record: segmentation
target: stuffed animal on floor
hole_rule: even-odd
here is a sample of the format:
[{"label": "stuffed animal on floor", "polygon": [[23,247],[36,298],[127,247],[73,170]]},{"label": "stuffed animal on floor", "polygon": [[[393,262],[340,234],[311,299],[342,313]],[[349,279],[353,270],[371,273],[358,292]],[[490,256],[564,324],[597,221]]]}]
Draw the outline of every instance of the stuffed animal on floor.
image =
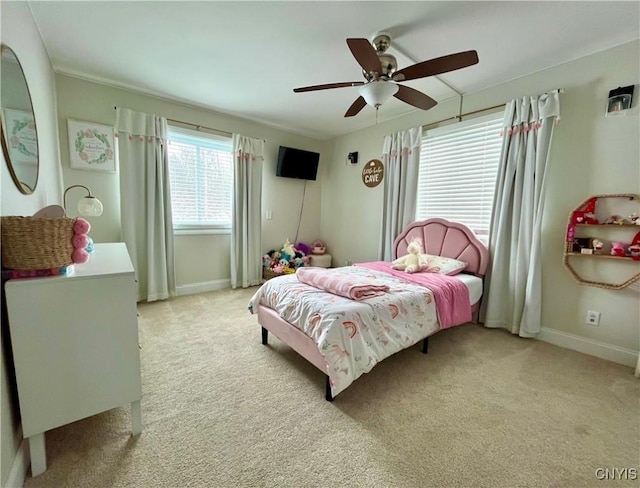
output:
[{"label": "stuffed animal on floor", "polygon": [[427,268],[428,264],[425,256],[421,253],[422,249],[421,240],[415,239],[410,242],[407,248],[408,254],[397,259],[392,262],[392,269],[401,270],[405,271],[407,273],[413,273],[421,271]]},{"label": "stuffed animal on floor", "polygon": [[291,257],[294,257],[296,251],[294,247],[290,242],[288,239],[287,239],[283,246],[282,251],[286,253]]}]

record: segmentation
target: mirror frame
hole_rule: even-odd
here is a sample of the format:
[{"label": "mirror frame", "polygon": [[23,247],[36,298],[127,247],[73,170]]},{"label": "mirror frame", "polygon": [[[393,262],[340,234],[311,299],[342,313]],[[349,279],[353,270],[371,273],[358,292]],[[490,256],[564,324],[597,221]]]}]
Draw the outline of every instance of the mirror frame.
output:
[{"label": "mirror frame", "polygon": [[[36,145],[38,153],[36,161],[36,176],[32,188],[28,185],[20,180],[13,166],[10,156],[6,138],[4,116],[1,117],[0,128],[0,142],[6,163],[12,178],[18,190],[25,195],[33,194],[37,186],[39,178],[40,160],[40,149],[38,137],[38,132],[33,101],[24,70],[17,55],[14,50],[7,45],[3,43],[0,46],[0,64],[2,59],[2,55],[7,51],[12,54],[16,61],[24,79],[34,123],[36,138]],[[0,110],[2,110],[1,101],[0,103]]]}]

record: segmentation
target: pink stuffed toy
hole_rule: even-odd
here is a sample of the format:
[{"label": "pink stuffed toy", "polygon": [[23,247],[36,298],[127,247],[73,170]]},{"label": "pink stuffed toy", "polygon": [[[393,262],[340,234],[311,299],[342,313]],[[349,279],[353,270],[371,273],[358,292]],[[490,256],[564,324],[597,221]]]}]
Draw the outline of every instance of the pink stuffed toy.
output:
[{"label": "pink stuffed toy", "polygon": [[82,218],[77,218],[74,227],[74,235],[72,238],[72,245],[74,250],[71,257],[74,263],[81,264],[87,262],[89,258],[89,254],[85,249],[89,241],[87,234],[91,227],[89,222]]},{"label": "pink stuffed toy", "polygon": [[612,255],[614,256],[625,257],[625,248],[624,243],[617,241],[612,243],[611,254]]}]

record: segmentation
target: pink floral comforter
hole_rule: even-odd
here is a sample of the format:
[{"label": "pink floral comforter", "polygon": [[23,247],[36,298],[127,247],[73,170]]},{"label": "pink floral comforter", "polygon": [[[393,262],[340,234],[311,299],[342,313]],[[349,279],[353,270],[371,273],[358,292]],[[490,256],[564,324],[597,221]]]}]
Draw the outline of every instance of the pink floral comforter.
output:
[{"label": "pink floral comforter", "polygon": [[[370,371],[377,363],[397,352],[410,346],[431,335],[440,329],[434,291],[420,284],[409,282],[383,271],[370,269],[360,265],[340,268],[340,272],[351,274],[358,280],[368,280],[375,284],[389,287],[389,292],[365,300],[357,301],[333,294],[301,282],[293,275],[287,275],[269,280],[261,286],[249,302],[249,310],[254,314],[259,304],[269,307],[278,313],[282,318],[300,329],[312,338],[325,358],[333,396],[337,395],[363,374]],[[450,326],[470,321],[471,313],[469,305],[468,320],[459,323],[451,322]],[[461,283],[466,294],[468,304],[468,289]],[[456,278],[448,276],[449,281]]]}]

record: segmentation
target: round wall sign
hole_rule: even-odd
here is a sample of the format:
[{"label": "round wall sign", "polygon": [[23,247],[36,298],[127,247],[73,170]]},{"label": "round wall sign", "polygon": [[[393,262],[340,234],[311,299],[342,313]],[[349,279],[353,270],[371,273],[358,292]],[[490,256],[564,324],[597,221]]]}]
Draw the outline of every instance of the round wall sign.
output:
[{"label": "round wall sign", "polygon": [[384,173],[384,167],[382,162],[377,159],[373,159],[365,164],[362,173],[362,180],[364,184],[368,187],[372,188],[378,186],[382,182]]}]

